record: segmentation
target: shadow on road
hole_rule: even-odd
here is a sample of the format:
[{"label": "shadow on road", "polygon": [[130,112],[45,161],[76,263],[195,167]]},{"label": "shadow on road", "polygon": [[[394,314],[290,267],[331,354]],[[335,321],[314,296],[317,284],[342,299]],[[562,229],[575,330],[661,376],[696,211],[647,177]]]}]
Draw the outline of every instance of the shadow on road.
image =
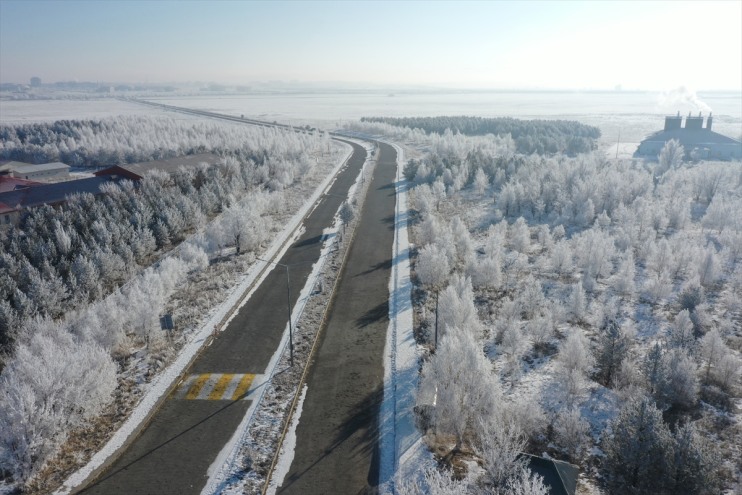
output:
[{"label": "shadow on road", "polygon": [[349,450],[352,455],[359,454],[365,456],[371,454],[372,459],[367,480],[368,486],[358,492],[358,495],[369,495],[377,493],[379,466],[379,454],[377,440],[379,432],[379,425],[377,419],[383,398],[383,389],[376,389],[355,405],[346,419],[339,425],[337,433],[332,443],[315,461],[300,472],[294,473],[287,478],[279,489],[279,493],[290,489],[292,485],[328,457],[332,455],[336,449],[349,441],[353,442]]},{"label": "shadow on road", "polygon": [[362,276],[367,275],[377,270],[384,269],[391,269],[393,259],[389,259],[382,262],[378,263],[371,268],[354,276]]},{"label": "shadow on road", "polygon": [[377,322],[383,319],[388,318],[389,310],[389,305],[388,300],[386,300],[373,308],[372,308],[355,321],[359,328],[362,328]]},{"label": "shadow on road", "polygon": [[[148,457],[169,444],[203,424],[219,415],[224,413],[230,408],[237,404],[251,393],[250,389],[237,399],[229,402],[221,408],[205,417],[163,442],[149,450],[135,459],[108,474],[104,477],[98,479],[76,493],[77,494],[84,493],[96,487],[111,478],[124,471],[130,467],[144,460]],[[167,399],[170,400],[186,400],[184,399]]]},{"label": "shadow on road", "polygon": [[291,247],[295,248],[302,247],[318,243],[322,240],[324,236],[322,235],[319,235],[312,237],[296,243]]}]

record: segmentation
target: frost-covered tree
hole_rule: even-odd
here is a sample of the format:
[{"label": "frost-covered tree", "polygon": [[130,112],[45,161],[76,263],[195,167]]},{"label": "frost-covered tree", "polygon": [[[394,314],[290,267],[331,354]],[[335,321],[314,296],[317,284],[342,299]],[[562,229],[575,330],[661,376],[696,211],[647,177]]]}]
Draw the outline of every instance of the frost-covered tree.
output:
[{"label": "frost-covered tree", "polygon": [[668,336],[668,342],[673,346],[688,349],[695,343],[694,328],[688,309],[683,309],[675,318],[669,329]]},{"label": "frost-covered tree", "polygon": [[683,162],[685,151],[683,147],[677,139],[671,139],[665,143],[658,157],[658,163],[656,171],[656,175],[660,175],[673,168],[678,168]]},{"label": "frost-covered tree", "polygon": [[621,262],[617,272],[612,276],[611,285],[617,294],[626,298],[631,298],[635,291],[635,261],[632,253],[630,251]]},{"label": "frost-covered tree", "polygon": [[569,334],[560,346],[557,357],[558,373],[558,378],[569,397],[573,397],[581,393],[585,385],[588,373],[592,372],[593,366],[595,361],[590,349],[589,342],[580,330],[575,328]]},{"label": "frost-covered tree", "polygon": [[472,261],[467,268],[467,274],[472,280],[472,284],[478,288],[497,289],[501,287],[502,281],[502,274],[499,257],[495,257],[485,254],[485,255]]},{"label": "frost-covered tree", "polygon": [[474,294],[470,278],[455,274],[451,277],[449,286],[441,292],[439,306],[440,328],[447,332],[452,328],[457,328],[471,333],[475,336],[479,337],[483,326],[479,320],[474,302]]},{"label": "frost-covered tree", "polygon": [[450,268],[448,258],[445,252],[439,249],[436,244],[429,244],[420,250],[415,268],[415,272],[422,285],[435,293],[436,300],[435,328],[435,343],[437,344],[439,329],[439,304],[440,292],[447,282],[450,274]]},{"label": "frost-covered tree", "polygon": [[487,483],[496,494],[505,494],[509,483],[518,476],[525,465],[525,461],[519,457],[525,447],[526,439],[522,432],[514,424],[502,421],[497,414],[479,418],[478,433],[474,446],[474,450],[481,459],[486,473]]},{"label": "frost-covered tree", "polygon": [[432,391],[435,398],[435,409],[433,415],[434,428],[437,435],[451,435],[456,439],[455,451],[470,441],[481,420],[494,414],[501,395],[499,382],[492,370],[491,364],[485,356],[477,339],[470,332],[451,327],[440,341],[435,354],[422,367],[420,389]]},{"label": "frost-covered tree", "polygon": [[520,468],[517,472],[507,483],[505,491],[508,495],[548,495],[550,492],[549,488],[544,484],[543,477],[533,472],[526,468]]},{"label": "frost-covered tree", "polygon": [[702,365],[704,380],[709,383],[711,376],[712,368],[716,366],[720,361],[722,357],[728,353],[728,349],[717,329],[714,328],[704,335],[699,342],[699,357]]},{"label": "frost-covered tree", "polygon": [[570,461],[579,464],[582,460],[589,444],[590,425],[587,421],[583,419],[579,409],[574,406],[568,409],[558,412],[553,423],[554,440],[561,450],[566,453]]},{"label": "frost-covered tree", "polygon": [[718,280],[720,273],[720,268],[717,251],[712,247],[708,247],[703,252],[698,269],[699,280],[702,286],[706,287],[707,286],[713,284]]},{"label": "frost-covered tree", "polygon": [[560,239],[555,245],[551,253],[549,264],[550,269],[555,273],[559,275],[571,275],[574,269],[572,251],[566,241]]},{"label": "frost-covered tree", "polygon": [[695,405],[698,399],[699,387],[699,382],[697,374],[697,366],[695,362],[685,350],[681,349],[673,349],[663,356],[666,375],[659,394],[662,402],[674,407],[689,408]]},{"label": "frost-covered tree", "polygon": [[513,249],[521,253],[525,253],[529,250],[530,244],[530,230],[524,218],[520,216],[509,229],[509,243],[512,248]]},{"label": "frost-covered tree", "polygon": [[677,428],[674,434],[674,447],[671,477],[668,487],[669,493],[706,494],[719,493],[721,486],[719,473],[722,460],[718,448],[708,439],[703,436],[690,421]]},{"label": "frost-covered tree", "polygon": [[662,493],[666,486],[672,470],[673,440],[668,427],[663,421],[661,412],[656,408],[652,400],[645,397],[633,397],[626,402],[611,425],[611,433],[603,438],[603,446],[606,456],[604,467],[611,486],[618,493]]},{"label": "frost-covered tree", "polygon": [[453,236],[457,263],[461,266],[465,266],[470,263],[473,258],[473,250],[471,237],[468,229],[460,217],[456,216],[451,220],[451,232]]},{"label": "frost-covered tree", "polygon": [[596,353],[597,379],[602,384],[608,386],[612,385],[615,374],[619,371],[621,364],[627,357],[634,343],[636,333],[632,325],[628,322],[621,324],[616,320],[611,317],[605,324],[601,330],[598,339],[598,343]]},{"label": "frost-covered tree", "polygon": [[478,168],[474,176],[474,181],[473,186],[475,191],[477,195],[483,195],[486,189],[489,185],[489,180],[485,172],[480,168]]},{"label": "frost-covered tree", "polygon": [[585,318],[587,307],[587,298],[584,290],[582,286],[582,282],[579,282],[573,286],[568,301],[568,310],[573,321],[577,322],[581,321]]},{"label": "frost-covered tree", "polygon": [[742,361],[727,346],[719,332],[716,328],[713,328],[700,339],[699,343],[698,354],[701,366],[701,375],[705,383],[714,384],[721,388],[725,393],[732,393],[739,380],[739,373],[742,368]]}]

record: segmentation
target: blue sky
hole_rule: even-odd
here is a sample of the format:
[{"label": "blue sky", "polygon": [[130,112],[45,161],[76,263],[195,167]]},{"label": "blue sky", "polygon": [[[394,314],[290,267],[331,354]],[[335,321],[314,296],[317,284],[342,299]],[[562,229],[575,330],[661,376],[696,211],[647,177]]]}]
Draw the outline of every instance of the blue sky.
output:
[{"label": "blue sky", "polygon": [[25,82],[34,75],[45,81],[72,80],[120,82],[164,82],[209,81],[236,84],[270,80],[385,85],[416,85],[464,88],[533,88],[610,89],[620,84],[626,89],[668,89],[683,85],[697,90],[742,89],[742,1],[702,2],[555,2],[426,2],[198,1],[82,1],[0,0],[0,82]]}]

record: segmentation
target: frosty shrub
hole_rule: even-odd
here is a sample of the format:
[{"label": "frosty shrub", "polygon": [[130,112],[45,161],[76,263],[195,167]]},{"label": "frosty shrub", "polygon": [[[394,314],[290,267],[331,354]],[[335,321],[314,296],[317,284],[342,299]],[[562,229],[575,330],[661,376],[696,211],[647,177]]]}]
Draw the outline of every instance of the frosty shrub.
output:
[{"label": "frosty shrub", "polygon": [[110,400],[116,385],[116,367],[106,351],[93,343],[77,340],[61,327],[33,333],[29,341],[19,345],[14,356],[8,363],[0,379],[0,422],[3,426],[3,432],[0,436],[0,460],[18,481],[26,481],[40,470],[49,458],[54,455],[70,430],[81,425],[87,420],[97,415]]},{"label": "frosty shrub", "polygon": [[477,493],[470,490],[473,488],[466,479],[460,481],[454,478],[453,472],[443,469],[439,469],[434,466],[428,466],[411,476],[401,477],[399,475],[395,481],[395,488],[394,492],[398,495],[461,495],[467,493]]}]

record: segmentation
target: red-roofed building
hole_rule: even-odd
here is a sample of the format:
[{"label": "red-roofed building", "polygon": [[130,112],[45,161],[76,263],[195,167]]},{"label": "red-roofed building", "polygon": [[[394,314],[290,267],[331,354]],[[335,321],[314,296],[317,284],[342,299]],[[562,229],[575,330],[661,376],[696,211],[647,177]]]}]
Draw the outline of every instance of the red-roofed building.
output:
[{"label": "red-roofed building", "polygon": [[0,176],[0,193],[5,192],[21,189],[26,187],[30,187],[42,185],[42,183],[24,179],[17,178],[10,176]]},{"label": "red-roofed building", "polygon": [[26,187],[17,188],[0,193],[0,226],[5,226],[17,223],[23,209],[41,206],[45,204],[55,206],[64,203],[69,195],[80,193],[89,193],[95,195],[101,194],[101,186],[105,183],[118,180],[114,177],[107,176],[103,177],[96,177],[50,184],[37,184]]}]

